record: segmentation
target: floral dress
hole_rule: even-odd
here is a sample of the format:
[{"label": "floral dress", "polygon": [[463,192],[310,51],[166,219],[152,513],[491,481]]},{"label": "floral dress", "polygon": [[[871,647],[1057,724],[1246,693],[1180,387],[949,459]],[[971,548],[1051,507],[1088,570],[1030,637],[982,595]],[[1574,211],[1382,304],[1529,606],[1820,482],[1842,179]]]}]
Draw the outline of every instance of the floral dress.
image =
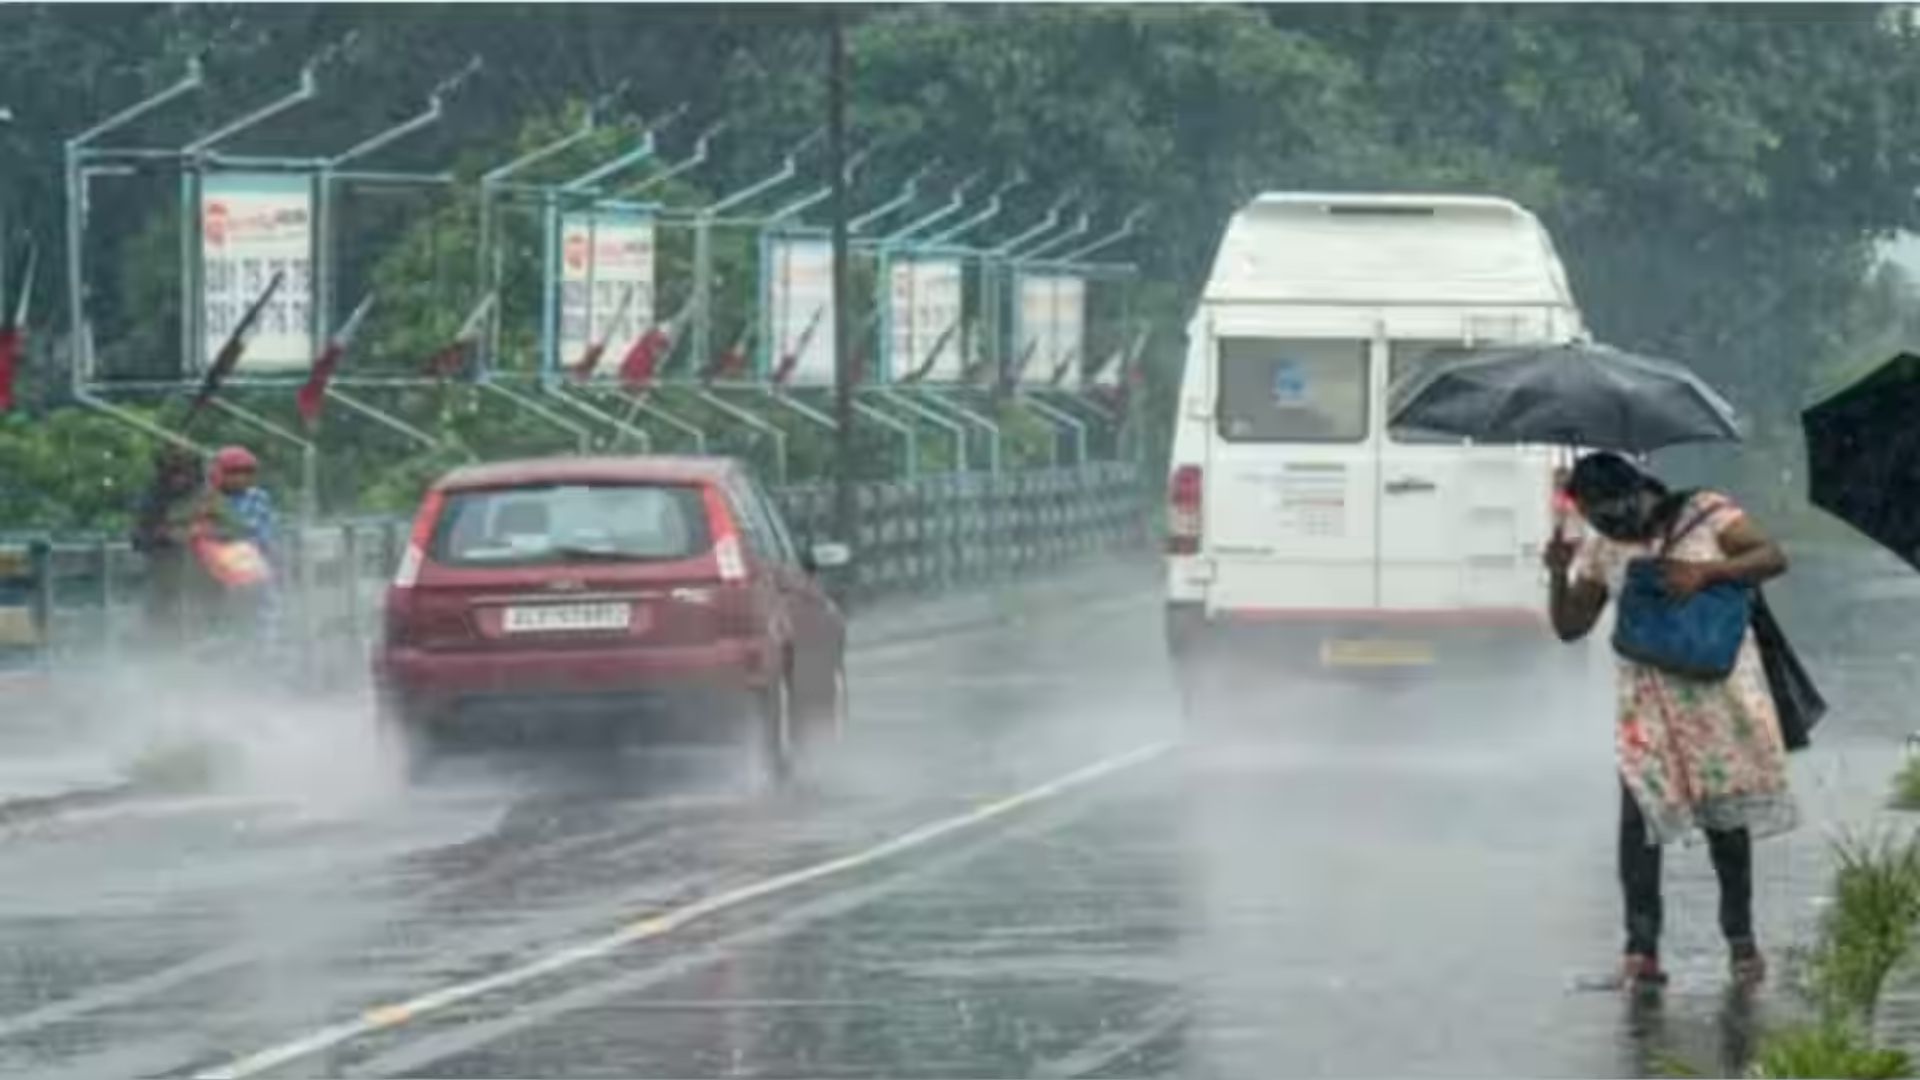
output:
[{"label": "floral dress", "polygon": [[[1798,823],[1798,808],[1788,787],[1786,751],[1755,637],[1750,628],[1729,677],[1721,681],[1694,680],[1623,658],[1618,659],[1616,744],[1622,781],[1644,815],[1652,842],[1664,843],[1688,836],[1694,829],[1729,830],[1748,829],[1756,839],[1788,831]],[[1699,521],[1666,552],[1670,559],[1694,562],[1721,560],[1720,534],[1744,518],[1744,512],[1725,495],[1707,492],[1695,495],[1676,518],[1679,529]],[[1574,568],[1574,579],[1599,581],[1617,598],[1629,560],[1658,555],[1658,543],[1623,543],[1592,534],[1582,547]]]}]

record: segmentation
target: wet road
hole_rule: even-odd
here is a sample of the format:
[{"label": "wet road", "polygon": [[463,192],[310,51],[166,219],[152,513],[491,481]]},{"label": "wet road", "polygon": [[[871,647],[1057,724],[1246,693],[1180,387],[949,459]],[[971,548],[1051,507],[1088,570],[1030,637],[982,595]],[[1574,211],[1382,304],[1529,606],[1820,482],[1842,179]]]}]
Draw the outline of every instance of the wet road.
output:
[{"label": "wet road", "polygon": [[[1705,853],[1682,850],[1669,860],[1671,994],[1655,1011],[1579,988],[1617,949],[1607,702],[1602,681],[1556,652],[1519,651],[1498,677],[1460,672],[1403,683],[1294,676],[1230,695],[1205,729],[1184,731],[1161,645],[1156,582],[1145,573],[1135,590],[998,629],[869,648],[853,657],[854,729],[792,792],[761,793],[714,754],[479,756],[412,793],[391,782],[356,708],[310,703],[246,721],[244,789],[11,826],[0,840],[0,1074],[57,1077],[235,1075],[449,1076],[930,1076],[1643,1075],[1668,1058],[1725,1069],[1754,1017],[1725,998]],[[1825,881],[1828,830],[1874,814],[1920,681],[1885,622],[1920,599],[1885,563],[1802,561],[1802,583],[1781,605],[1840,710],[1796,766],[1810,827],[1760,848],[1757,893],[1765,940],[1776,949],[1809,931]],[[1835,606],[1847,594],[1877,605],[1870,630]],[[1862,566],[1887,577],[1864,590],[1833,585]],[[1751,1008],[1763,1019],[1789,1007],[1772,993]]]}]

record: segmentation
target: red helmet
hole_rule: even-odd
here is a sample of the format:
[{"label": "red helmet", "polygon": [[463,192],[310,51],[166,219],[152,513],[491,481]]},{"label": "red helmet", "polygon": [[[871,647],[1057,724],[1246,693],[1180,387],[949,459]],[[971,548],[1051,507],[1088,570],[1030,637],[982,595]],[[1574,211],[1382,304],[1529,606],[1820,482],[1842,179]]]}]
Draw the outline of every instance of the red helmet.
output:
[{"label": "red helmet", "polygon": [[234,445],[221,448],[214,456],[212,467],[212,482],[218,485],[229,472],[241,470],[258,470],[259,464],[257,457],[245,447]]}]

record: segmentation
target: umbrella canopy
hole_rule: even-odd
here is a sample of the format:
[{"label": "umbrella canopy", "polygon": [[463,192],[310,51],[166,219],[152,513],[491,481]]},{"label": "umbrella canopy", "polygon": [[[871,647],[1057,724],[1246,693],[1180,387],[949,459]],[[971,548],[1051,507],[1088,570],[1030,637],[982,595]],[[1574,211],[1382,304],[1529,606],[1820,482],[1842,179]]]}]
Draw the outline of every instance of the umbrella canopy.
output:
[{"label": "umbrella canopy", "polygon": [[1807,409],[1801,415],[1808,460],[1810,501],[1891,550],[1910,564],[1920,568],[1920,424],[1920,356],[1903,352],[1863,377]]},{"label": "umbrella canopy", "polygon": [[1677,362],[1636,355],[1601,344],[1580,343],[1502,347],[1469,353],[1440,363],[1395,388],[1389,405],[1393,424],[1495,444],[1565,444],[1637,454],[1684,443],[1736,441],[1741,437],[1732,407],[1709,385]]}]

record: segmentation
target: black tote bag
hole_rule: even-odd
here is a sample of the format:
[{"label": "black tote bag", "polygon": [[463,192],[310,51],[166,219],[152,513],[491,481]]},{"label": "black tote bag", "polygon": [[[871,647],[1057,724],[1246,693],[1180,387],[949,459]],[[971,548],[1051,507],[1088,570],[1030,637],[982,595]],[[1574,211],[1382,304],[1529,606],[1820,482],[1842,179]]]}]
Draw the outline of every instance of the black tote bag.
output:
[{"label": "black tote bag", "polygon": [[1800,750],[1810,745],[1810,733],[1827,712],[1828,705],[1786,638],[1761,589],[1755,588],[1753,592],[1752,623],[1767,682],[1776,706],[1785,746],[1790,750]]}]

